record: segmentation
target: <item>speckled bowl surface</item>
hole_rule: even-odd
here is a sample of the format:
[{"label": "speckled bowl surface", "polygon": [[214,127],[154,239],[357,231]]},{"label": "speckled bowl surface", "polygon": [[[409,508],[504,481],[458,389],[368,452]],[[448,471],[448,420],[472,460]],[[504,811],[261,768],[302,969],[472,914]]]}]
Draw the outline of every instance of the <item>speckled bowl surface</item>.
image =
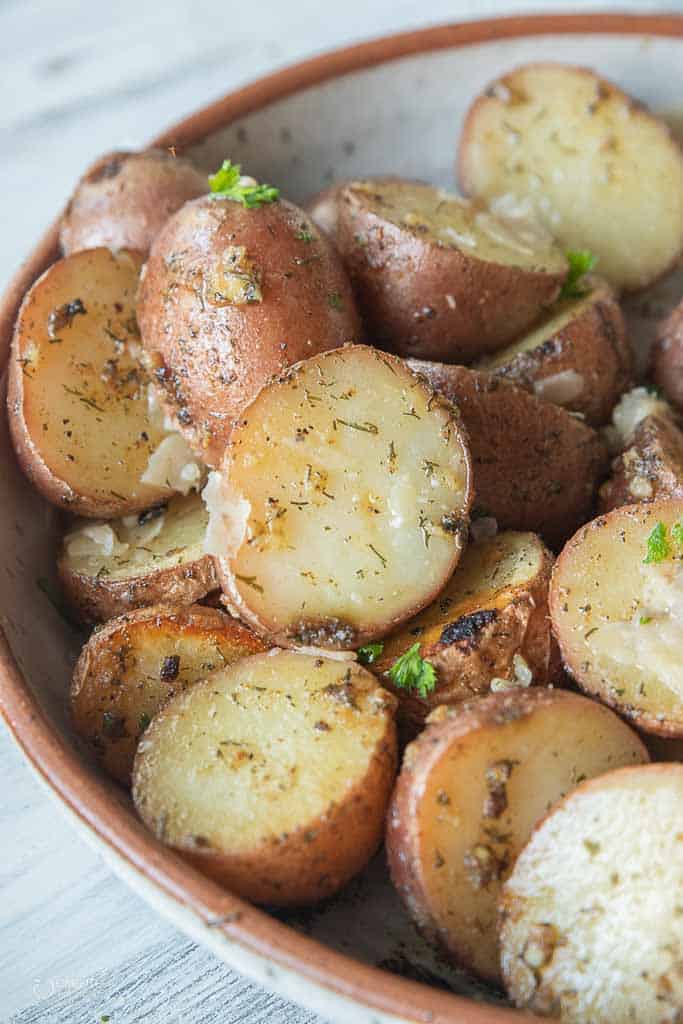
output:
[{"label": "speckled bowl surface", "polygon": [[[247,976],[335,1021],[362,1024],[414,1021],[459,1024],[500,1024],[511,1019],[533,1019],[508,1008],[501,999],[476,987],[436,957],[416,935],[388,882],[382,855],[339,897],[320,910],[273,916],[249,906],[197,873],[159,843],[138,823],[127,795],[107,781],[75,742],[69,728],[66,695],[79,640],[54,606],[57,515],[31,489],[17,469],[8,438],[3,405],[0,433],[0,703],[6,721],[31,765],[69,814],[76,828],[100,850],[112,867],[177,926]],[[654,108],[672,115],[683,94],[683,17],[584,15],[506,19],[440,27],[379,40],[324,56],[270,76],[202,110],[154,140],[189,152],[205,169],[213,168],[227,155],[242,162],[252,175],[277,183],[296,201],[341,177],[391,172],[453,186],[458,128],[472,96],[502,71],[528,60],[561,60],[595,67]],[[56,230],[50,229],[9,288],[0,310],[0,372],[5,364],[16,310],[26,288],[57,255]],[[682,288],[680,275],[667,279],[647,304],[632,304],[632,323],[647,336],[660,303]]]}]

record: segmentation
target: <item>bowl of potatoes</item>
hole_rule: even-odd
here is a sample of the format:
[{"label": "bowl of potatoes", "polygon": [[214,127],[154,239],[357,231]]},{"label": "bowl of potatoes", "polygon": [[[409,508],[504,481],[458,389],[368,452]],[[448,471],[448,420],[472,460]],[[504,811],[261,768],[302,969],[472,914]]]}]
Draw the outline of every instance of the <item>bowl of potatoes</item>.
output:
[{"label": "bowl of potatoes", "polygon": [[368,43],[279,72],[196,113],[137,152],[111,151],[84,171],[65,209],[12,283],[0,311],[3,500],[0,504],[0,699],[3,715],[27,759],[80,831],[159,912],[236,969],[335,1022],[481,1024],[551,1017],[572,1024],[672,1023],[683,1019],[683,158],[683,18],[590,15],[502,20],[436,28]]}]

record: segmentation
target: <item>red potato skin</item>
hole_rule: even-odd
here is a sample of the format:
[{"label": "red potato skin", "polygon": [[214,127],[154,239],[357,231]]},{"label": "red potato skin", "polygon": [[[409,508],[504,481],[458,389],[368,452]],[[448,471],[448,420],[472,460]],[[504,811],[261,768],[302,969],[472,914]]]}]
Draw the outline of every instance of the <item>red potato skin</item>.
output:
[{"label": "red potato skin", "polygon": [[98,159],[81,178],[65,210],[60,226],[60,246],[65,256],[82,249],[104,246],[114,249],[125,248],[137,249],[146,255],[152,242],[168,218],[186,202],[207,192],[207,178],[188,161],[163,150],[150,149],[139,153],[122,151],[108,153]]},{"label": "red potato skin", "polygon": [[591,513],[597,485],[608,464],[606,447],[595,431],[562,408],[540,400],[512,384],[489,373],[437,363],[408,360],[408,365],[417,373],[424,376],[432,387],[455,405],[459,411],[468,437],[473,469],[476,509],[494,517],[500,527],[538,532],[555,551]]},{"label": "red potato skin", "polygon": [[651,354],[651,375],[654,382],[662,391],[668,400],[683,412],[683,300],[660,325]]},{"label": "red potato skin", "polygon": [[456,248],[437,245],[378,216],[364,204],[362,195],[349,186],[341,191],[338,207],[337,245],[351,277],[359,307],[370,336],[383,347],[402,356],[456,363],[467,363],[510,342],[524,332],[557,297],[566,272],[533,271],[477,260]]},{"label": "red potato skin", "polygon": [[[138,319],[144,346],[163,399],[190,443],[209,466],[219,465],[235,420],[267,380],[297,361],[359,339],[361,327],[349,281],[332,244],[302,210],[285,200],[249,209],[236,202],[203,197],[185,205],[166,225],[153,244],[141,283],[138,300]],[[259,278],[262,300],[219,305],[211,303],[211,282],[228,249],[243,247]]]},{"label": "red potato skin", "polygon": [[[653,415],[647,417],[639,424],[627,449],[612,462],[612,476],[601,486],[599,494],[599,511],[604,513],[623,505],[632,504],[644,500],[657,500],[661,498],[683,498],[683,433],[676,424],[666,417]],[[650,486],[647,493],[638,493],[638,484]]]}]

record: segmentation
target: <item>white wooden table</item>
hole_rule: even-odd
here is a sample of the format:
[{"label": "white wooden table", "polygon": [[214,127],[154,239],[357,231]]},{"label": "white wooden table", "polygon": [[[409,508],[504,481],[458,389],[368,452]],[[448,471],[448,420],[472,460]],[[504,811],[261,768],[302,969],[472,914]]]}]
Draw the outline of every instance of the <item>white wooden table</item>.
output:
[{"label": "white wooden table", "polygon": [[[247,5],[205,0],[124,0],[96,5],[90,0],[0,0],[0,238],[0,288],[4,284],[68,194],[81,169],[99,152],[115,147],[140,145],[162,127],[229,90],[273,68],[358,39],[428,23],[529,10],[596,9],[596,4],[519,0],[430,0],[429,5],[413,0],[347,0],[337,8],[314,0],[253,0]],[[61,813],[32,777],[5,731],[0,728],[0,891],[0,1020],[57,1024],[94,1024],[107,1017],[112,1024],[234,1024],[302,1024],[319,1020],[252,986],[163,922],[107,870],[97,855],[72,834]],[[637,2],[604,0],[597,8],[683,11],[683,0]]]}]

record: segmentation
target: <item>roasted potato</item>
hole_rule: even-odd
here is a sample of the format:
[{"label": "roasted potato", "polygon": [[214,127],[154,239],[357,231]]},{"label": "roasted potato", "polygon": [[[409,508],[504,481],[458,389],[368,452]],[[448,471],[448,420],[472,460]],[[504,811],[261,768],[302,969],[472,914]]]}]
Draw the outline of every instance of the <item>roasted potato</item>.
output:
[{"label": "roasted potato", "polygon": [[454,409],[436,395],[398,359],[370,347],[350,346],[304,360],[262,390],[236,425],[221,473],[213,473],[204,495],[211,512],[206,549],[216,557],[220,582],[233,613],[279,646],[303,645],[335,649],[354,649],[384,634],[428,604],[445,585],[458,562],[466,535],[471,493],[469,452]]},{"label": "roasted potato", "polygon": [[683,882],[680,821],[683,796],[683,765],[647,765],[622,768],[585,783],[552,809],[520,855],[504,889],[501,904],[501,962],[506,988],[515,1005],[569,1024],[627,1024],[661,1024],[682,1019],[683,1009],[680,951],[683,941],[683,919],[679,896]]},{"label": "roasted potato", "polygon": [[600,510],[605,512],[622,505],[669,497],[683,498],[683,433],[672,415],[648,415],[638,423],[628,447],[613,461],[611,477],[599,488]]},{"label": "roasted potato", "polygon": [[[517,685],[545,685],[553,681],[559,670],[555,644],[550,631],[547,597],[553,558],[540,539],[535,534],[504,532],[493,538],[469,544],[449,583],[432,604],[385,639],[382,652],[372,666],[383,684],[398,696],[400,717],[413,724],[421,724],[430,710],[441,704],[457,704],[493,689]],[[435,669],[434,687],[421,694],[414,686],[407,688],[397,685],[388,674],[419,643],[418,654]]]},{"label": "roasted potato", "polygon": [[[168,440],[162,424],[149,413],[147,376],[135,357],[140,345],[133,308],[140,267],[139,255],[100,248],[77,253],[53,264],[28,291],[20,310],[13,339],[9,370],[8,401],[9,423],[18,461],[33,485],[50,501],[85,516],[106,517],[142,510],[169,498],[175,489],[167,479],[146,475],[158,447]],[[198,481],[201,469],[178,436],[182,460],[193,466]]]},{"label": "roasted potato", "polygon": [[516,210],[536,218],[568,249],[590,249],[598,258],[598,271],[616,289],[632,290],[644,288],[676,264],[683,248],[683,157],[667,125],[610,82],[586,69],[559,64],[541,63],[524,65],[494,81],[474,102],[467,115],[460,140],[458,174],[465,194],[489,202],[494,210]]},{"label": "roasted potato", "polygon": [[71,689],[72,720],[77,733],[93,747],[105,771],[119,782],[128,785],[138,740],[158,710],[171,698],[196,682],[244,657],[266,651],[264,643],[245,627],[227,615],[214,609],[194,605],[185,608],[162,606],[139,609],[112,620],[94,632],[84,647],[75,668]]},{"label": "roasted potato", "polygon": [[565,257],[546,233],[528,223],[497,217],[480,205],[470,203],[433,186],[389,179],[350,183],[340,192],[337,246],[350,273],[360,308],[373,340],[401,355],[463,363],[506,345],[528,327],[557,296],[568,269]]},{"label": "roasted potato", "polygon": [[527,335],[480,363],[480,367],[512,381],[544,400],[555,403],[580,414],[592,425],[602,425],[608,418],[619,397],[630,385],[633,369],[633,360],[620,307],[610,287],[595,281],[589,293],[581,297],[564,299]]},{"label": "roasted potato", "polygon": [[174,698],[155,718],[140,742],[134,765],[133,794],[138,813],[155,834],[200,869],[248,900],[277,905],[309,904],[331,895],[366,865],[382,839],[384,819],[396,769],[396,743],[393,716],[394,700],[364,668],[352,662],[282,651],[245,658]]},{"label": "roasted potato", "polygon": [[100,622],[136,608],[158,604],[189,605],[217,589],[217,580],[213,560],[204,550],[204,539],[208,522],[208,512],[197,494],[175,498],[166,506],[157,506],[140,514],[108,522],[77,521],[65,536],[58,562],[58,573],[67,598],[85,622]]},{"label": "roasted potato", "polygon": [[81,250],[103,246],[114,250],[125,248],[147,253],[153,240],[168,218],[186,202],[207,192],[207,179],[189,161],[176,157],[167,151],[151,149],[140,152],[111,152],[101,157],[85,172],[68,204],[60,224],[60,245],[65,255]]},{"label": "roasted potato", "polygon": [[267,380],[296,361],[360,338],[360,324],[348,279],[334,247],[304,212],[284,199],[249,209],[234,201],[206,196],[185,205],[165,226],[153,244],[140,289],[137,310],[144,345],[166,405],[193,446],[212,467],[219,464],[235,420]]},{"label": "roasted potato", "polygon": [[683,499],[662,499],[648,503],[623,506],[587,524],[567,543],[554,568],[550,594],[550,607],[553,627],[567,669],[583,690],[613,707],[642,730],[666,736],[683,736],[683,662],[681,658],[681,622],[683,618],[683,525]]},{"label": "roasted potato", "polygon": [[496,910],[500,888],[536,824],[550,806],[582,780],[616,767],[648,761],[647,751],[638,736],[613,713],[598,704],[566,691],[539,688],[492,695],[459,708],[438,708],[424,732],[407,749],[388,817],[387,848],[392,877],[410,912],[425,936],[440,943],[455,961],[492,984],[499,980]]},{"label": "roasted potato", "polygon": [[596,432],[564,409],[543,401],[510,383],[491,374],[456,366],[409,360],[408,365],[427,380],[432,387],[457,406],[467,433],[472,460],[476,511],[495,518],[500,527],[538,532],[553,549],[560,545],[590,513],[599,479],[607,465],[607,452]]},{"label": "roasted potato", "polygon": [[666,398],[676,406],[679,410],[683,410],[683,300],[660,325],[651,354],[651,371],[654,382],[662,391]]}]

